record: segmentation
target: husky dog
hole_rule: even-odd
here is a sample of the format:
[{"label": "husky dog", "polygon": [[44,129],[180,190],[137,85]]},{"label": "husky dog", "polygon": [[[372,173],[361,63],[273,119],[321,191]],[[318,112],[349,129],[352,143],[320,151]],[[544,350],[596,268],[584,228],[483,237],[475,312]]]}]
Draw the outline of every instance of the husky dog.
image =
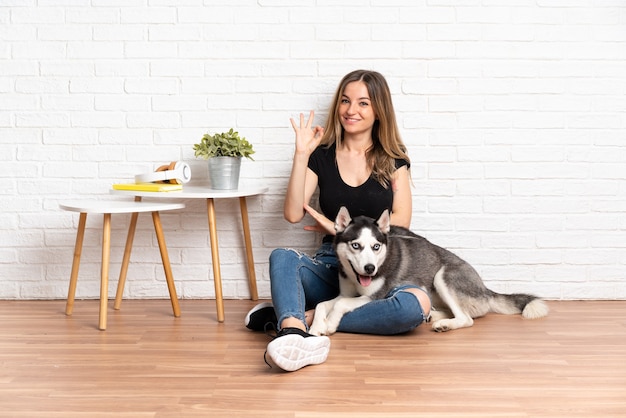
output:
[{"label": "husky dog", "polygon": [[310,333],[316,335],[330,335],[335,333],[343,315],[375,299],[384,298],[391,289],[403,284],[414,284],[424,289],[431,298],[433,306],[431,313],[433,330],[440,332],[473,326],[473,319],[491,312],[503,314],[521,314],[525,318],[533,319],[547,316],[548,308],[544,301],[535,296],[526,294],[499,294],[488,289],[472,266],[451,252],[434,244],[405,228],[390,225],[390,214],[386,209],[377,221],[361,215],[352,220],[347,209],[342,206],[335,221],[336,238],[333,243],[340,262],[339,271],[340,296],[317,305]]}]

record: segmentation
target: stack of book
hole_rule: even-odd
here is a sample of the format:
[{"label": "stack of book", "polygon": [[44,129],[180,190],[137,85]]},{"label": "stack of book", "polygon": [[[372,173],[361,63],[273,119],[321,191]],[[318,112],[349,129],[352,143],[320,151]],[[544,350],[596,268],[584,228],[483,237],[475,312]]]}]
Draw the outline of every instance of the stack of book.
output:
[{"label": "stack of book", "polygon": [[119,183],[117,184],[113,184],[113,189],[118,190],[148,191],[149,192],[160,192],[181,191],[183,188],[182,184],[153,183]]}]

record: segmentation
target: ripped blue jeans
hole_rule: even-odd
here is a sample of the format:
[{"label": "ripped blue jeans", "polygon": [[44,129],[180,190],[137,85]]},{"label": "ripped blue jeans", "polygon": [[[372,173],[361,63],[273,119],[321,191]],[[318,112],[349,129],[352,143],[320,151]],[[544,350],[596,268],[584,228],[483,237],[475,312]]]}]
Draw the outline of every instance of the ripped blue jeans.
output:
[{"label": "ripped blue jeans", "polygon": [[[320,302],[335,298],[339,293],[338,270],[338,260],[331,243],[323,243],[313,257],[293,249],[282,248],[276,249],[270,254],[269,267],[272,299],[279,325],[285,318],[294,317],[305,323],[305,311],[314,308]],[[417,298],[412,293],[401,291],[415,285],[404,285],[394,289],[383,299],[372,301],[346,314],[339,324],[338,331],[342,332],[385,335],[405,333],[415,328],[427,318]]]}]

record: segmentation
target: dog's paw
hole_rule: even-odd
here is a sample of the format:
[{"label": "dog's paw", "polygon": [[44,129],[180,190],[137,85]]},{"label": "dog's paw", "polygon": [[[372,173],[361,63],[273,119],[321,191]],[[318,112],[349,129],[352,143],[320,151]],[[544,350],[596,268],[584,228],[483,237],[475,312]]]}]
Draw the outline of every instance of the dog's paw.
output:
[{"label": "dog's paw", "polygon": [[315,324],[313,324],[309,330],[309,334],[317,336],[329,336],[335,333],[336,331],[336,327],[332,327],[330,326],[326,323],[325,323],[321,326],[315,326]]},{"label": "dog's paw", "polygon": [[444,332],[462,328],[471,327],[473,324],[473,319],[469,316],[462,315],[451,318],[443,319],[433,322],[432,329],[438,332]]},{"label": "dog's paw", "polygon": [[327,332],[327,328],[325,322],[319,321],[314,321],[309,330],[308,333],[312,335],[319,336],[328,335]]},{"label": "dog's paw", "polygon": [[432,329],[437,332],[445,332],[454,329],[450,327],[450,320],[446,318],[447,319],[442,319],[434,321],[432,325]]},{"label": "dog's paw", "polygon": [[337,325],[328,324],[327,328],[326,333],[325,335],[329,336],[333,334],[337,331]]},{"label": "dog's paw", "polygon": [[326,321],[327,334],[325,335],[331,335],[335,333],[336,332],[343,315],[334,310],[328,317]]}]

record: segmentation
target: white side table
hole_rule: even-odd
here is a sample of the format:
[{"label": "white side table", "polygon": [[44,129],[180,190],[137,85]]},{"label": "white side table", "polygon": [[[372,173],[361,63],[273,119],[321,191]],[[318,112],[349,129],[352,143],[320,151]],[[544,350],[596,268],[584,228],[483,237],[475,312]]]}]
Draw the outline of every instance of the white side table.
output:
[{"label": "white side table", "polygon": [[112,194],[131,195],[137,198],[148,197],[160,200],[183,199],[206,199],[213,270],[218,323],[225,320],[219,254],[216,217],[214,199],[239,198],[241,216],[246,252],[246,256],[251,300],[258,300],[258,295],[250,231],[246,198],[252,196],[258,195],[268,192],[268,187],[258,187],[240,188],[236,190],[217,190],[204,187],[183,185],[183,191],[159,192],[146,192],[131,190],[111,190]]},{"label": "white side table", "polygon": [[135,229],[138,213],[143,212],[151,212],[161,256],[173,311],[175,317],[181,316],[167,249],[160,220],[159,211],[165,211],[185,208],[185,204],[179,203],[90,200],[92,201],[77,201],[63,202],[58,205],[61,209],[80,213],[67,301],[66,306],[66,315],[72,314],[86,222],[87,213],[103,214],[103,230],[100,299],[99,330],[105,330],[107,319],[108,289],[110,250],[111,220],[111,213],[132,213],[131,225],[129,229],[115,301],[115,309],[119,309],[121,302]]}]

